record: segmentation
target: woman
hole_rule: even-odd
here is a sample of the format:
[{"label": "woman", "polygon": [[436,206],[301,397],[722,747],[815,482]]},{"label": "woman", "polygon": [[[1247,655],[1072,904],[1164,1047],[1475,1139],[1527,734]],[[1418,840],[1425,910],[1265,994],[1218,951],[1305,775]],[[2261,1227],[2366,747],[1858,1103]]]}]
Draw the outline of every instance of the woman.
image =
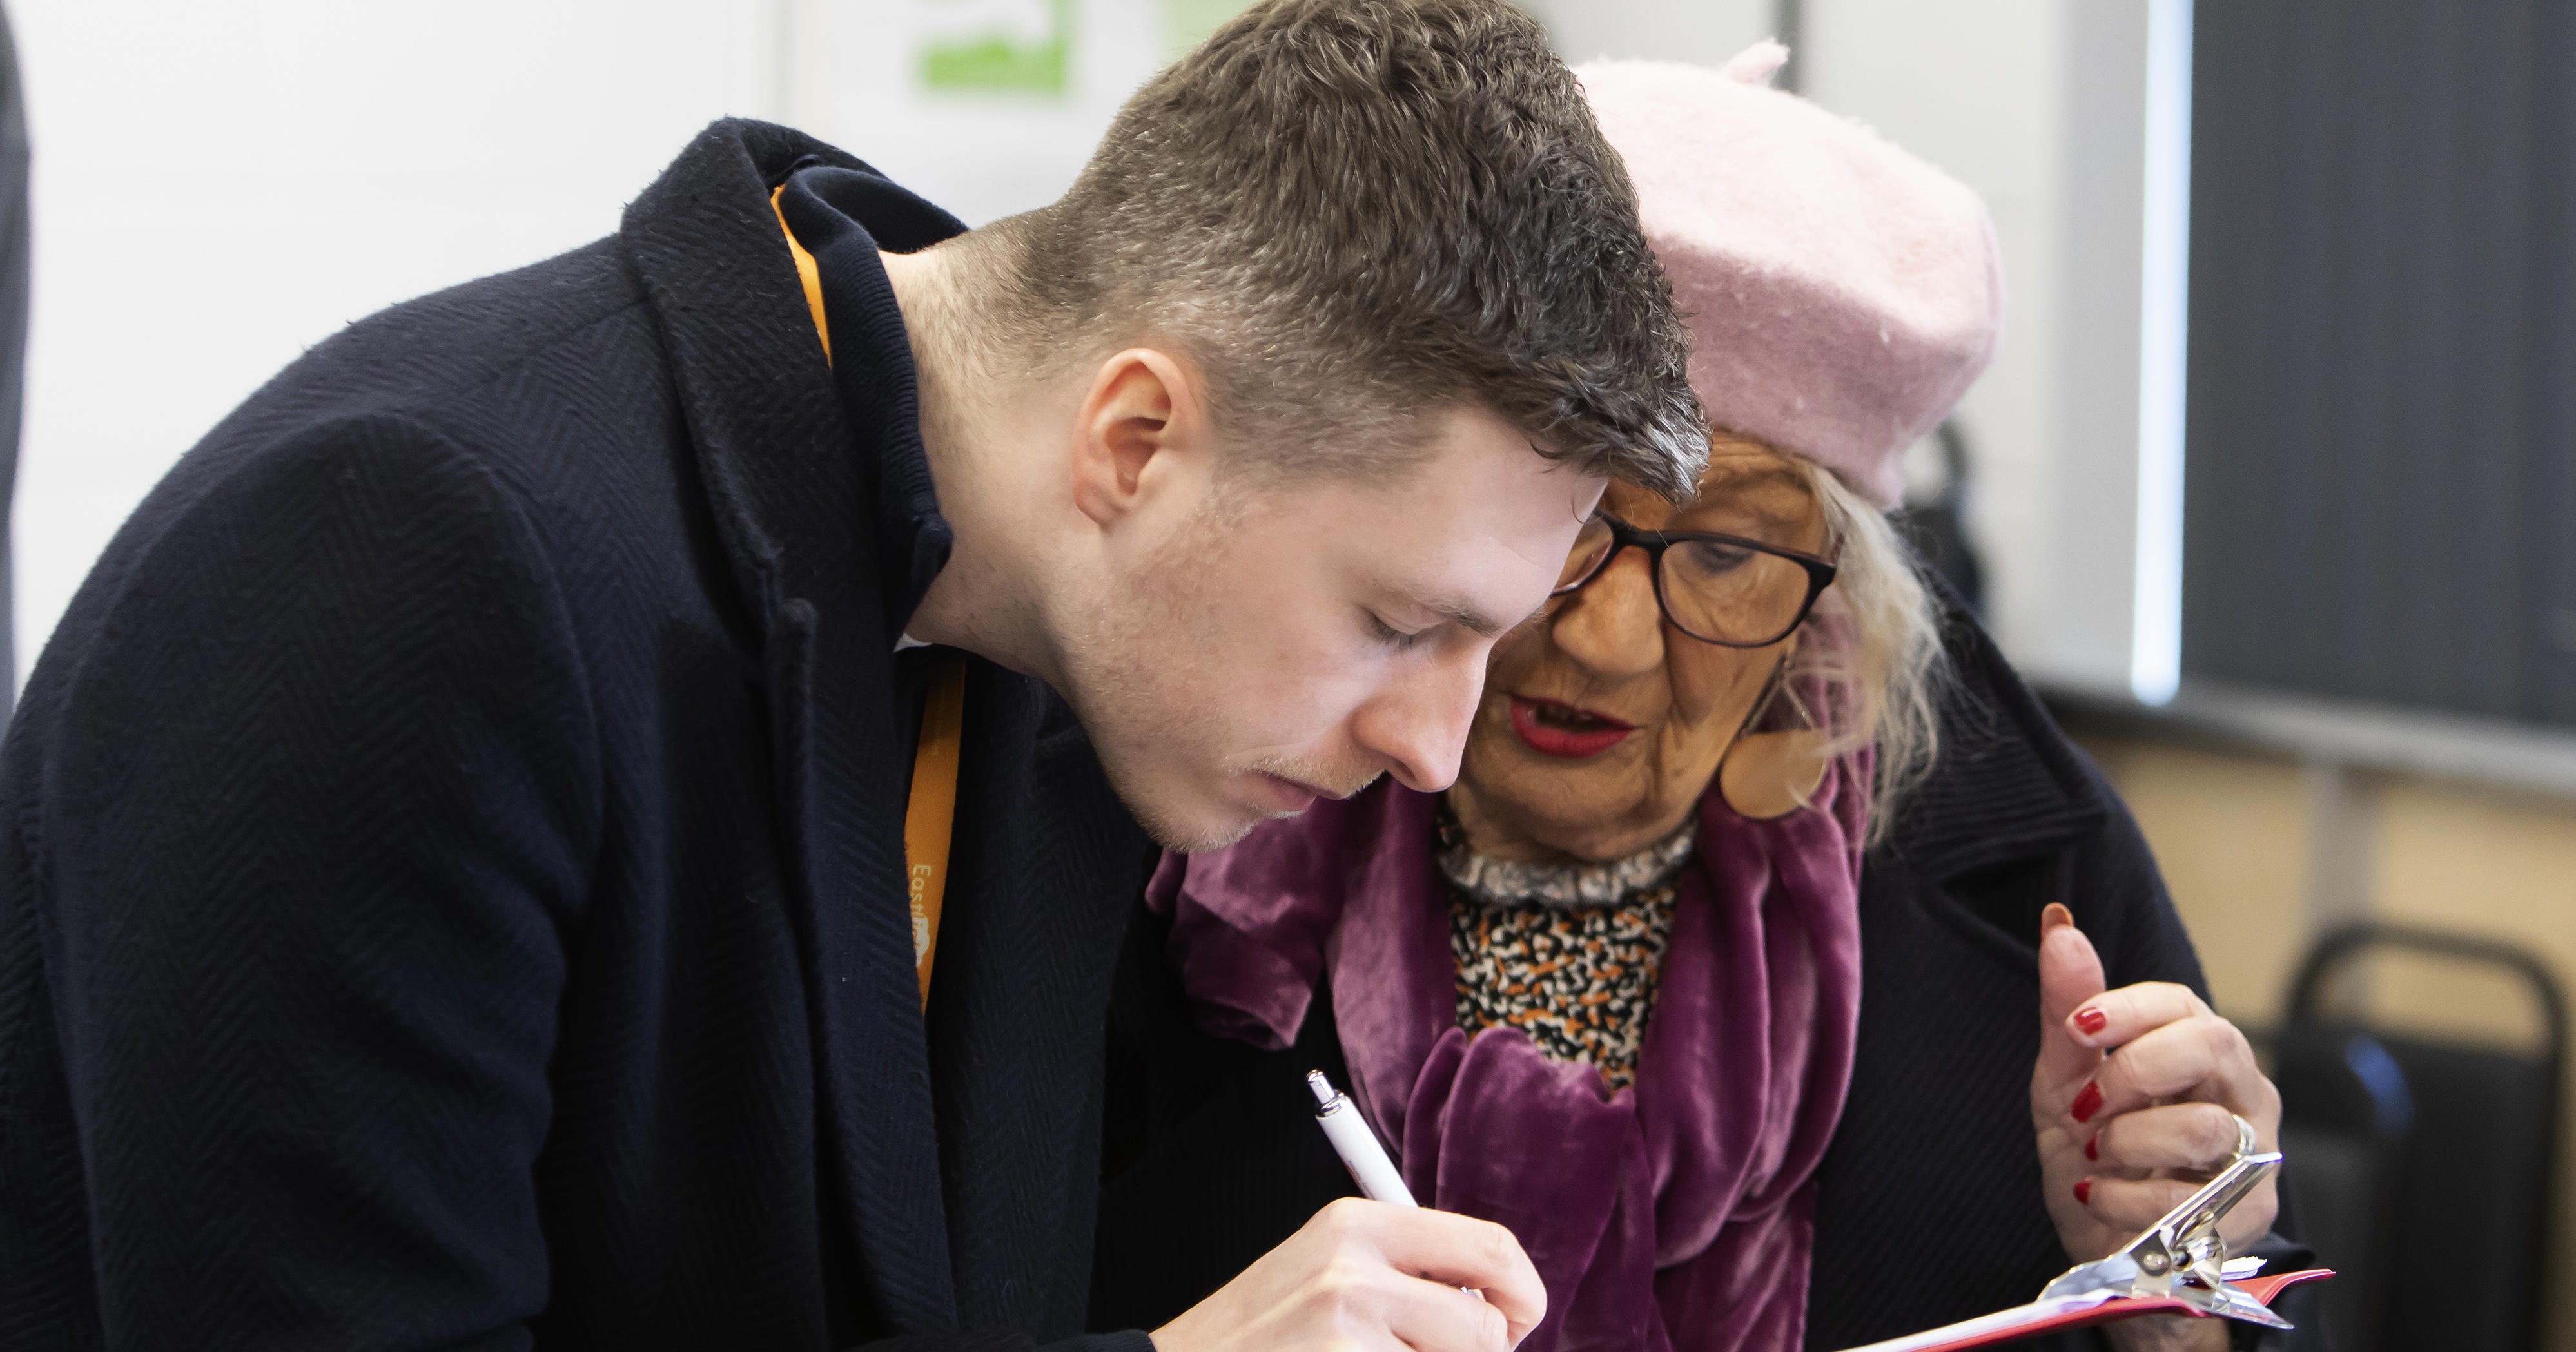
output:
[{"label": "woman", "polygon": [[[1985,211],[1964,188],[1863,130],[1763,85],[1784,53],[1765,43],[1722,74],[1639,62],[1583,70],[1596,111],[1638,185],[1643,220],[1694,328],[1693,380],[1721,433],[1697,497],[1680,506],[1614,486],[1571,554],[1546,614],[1498,644],[1458,784],[1437,796],[1386,784],[1262,829],[1229,851],[1165,861],[1132,937],[1116,1000],[1094,1326],[1156,1325],[1350,1190],[1301,1108],[1304,1070],[1320,1065],[1350,1089],[1424,1203],[1510,1226],[1548,1283],[1550,1309],[1525,1348],[1848,1348],[2029,1300],[2056,1271],[2121,1246],[2238,1146],[2238,1117],[2270,1148],[2279,1104],[2239,1035],[2201,1001],[2199,968],[2130,819],[1965,616],[1926,593],[1885,520],[1903,448],[1947,413],[1994,349],[2001,278]],[[2217,1322],[2166,1318],[2065,1336],[2066,1345],[2214,1349],[2246,1337]],[[2288,1257],[2268,1187],[2230,1216],[2230,1247]]]}]

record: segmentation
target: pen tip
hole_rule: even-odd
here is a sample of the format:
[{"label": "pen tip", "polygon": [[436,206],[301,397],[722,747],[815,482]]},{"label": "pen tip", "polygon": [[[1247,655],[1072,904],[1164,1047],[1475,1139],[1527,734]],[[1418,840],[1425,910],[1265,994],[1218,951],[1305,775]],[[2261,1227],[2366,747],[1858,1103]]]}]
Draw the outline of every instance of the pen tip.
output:
[{"label": "pen tip", "polygon": [[1338,1094],[1329,1080],[1321,1070],[1310,1070],[1307,1075],[1307,1082],[1317,1101],[1319,1106],[1329,1106]]}]

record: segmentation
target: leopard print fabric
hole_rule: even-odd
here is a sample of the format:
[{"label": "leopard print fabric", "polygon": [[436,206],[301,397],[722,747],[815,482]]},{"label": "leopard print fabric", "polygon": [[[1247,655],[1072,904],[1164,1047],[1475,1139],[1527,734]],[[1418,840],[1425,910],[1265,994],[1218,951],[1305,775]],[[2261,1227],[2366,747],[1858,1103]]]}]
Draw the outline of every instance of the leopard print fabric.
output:
[{"label": "leopard print fabric", "polygon": [[1595,1065],[1610,1092],[1631,1085],[1668,940],[1676,888],[1668,882],[1633,894],[1615,905],[1568,907],[1537,904],[1495,905],[1451,886],[1449,896],[1459,1026],[1471,1036],[1488,1027],[1520,1028],[1549,1060]]}]

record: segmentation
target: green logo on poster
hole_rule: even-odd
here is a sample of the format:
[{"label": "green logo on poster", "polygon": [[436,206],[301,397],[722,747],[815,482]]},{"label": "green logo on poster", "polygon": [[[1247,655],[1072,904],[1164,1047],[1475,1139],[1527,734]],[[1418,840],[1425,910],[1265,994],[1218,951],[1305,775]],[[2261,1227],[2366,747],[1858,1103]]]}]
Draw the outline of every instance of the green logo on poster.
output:
[{"label": "green logo on poster", "polygon": [[[1028,17],[1044,16],[1037,24],[1003,22],[990,24],[972,32],[934,38],[922,48],[921,80],[925,89],[945,93],[994,93],[1061,98],[1068,88],[1068,59],[1075,16],[1075,0],[1043,0]],[[991,14],[990,5],[977,5],[977,9]]]}]

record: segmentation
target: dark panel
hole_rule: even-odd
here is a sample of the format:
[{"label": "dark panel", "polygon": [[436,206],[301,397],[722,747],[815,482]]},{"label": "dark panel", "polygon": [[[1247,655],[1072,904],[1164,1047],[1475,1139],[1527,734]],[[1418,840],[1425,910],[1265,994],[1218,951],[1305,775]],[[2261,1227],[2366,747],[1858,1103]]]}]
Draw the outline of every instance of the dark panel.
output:
[{"label": "dark panel", "polygon": [[13,38],[4,15],[0,15],[0,722],[5,722],[14,690],[13,623],[14,578],[9,525],[20,439],[23,377],[30,298],[29,147],[20,79]]},{"label": "dark panel", "polygon": [[2518,718],[2576,721],[2576,562],[2565,537],[2575,486],[2568,386],[2576,377],[2568,206],[2576,165],[2564,71],[2576,68],[2567,5],[2559,0],[2267,0],[2197,7],[2184,636],[2186,673],[2347,697]]},{"label": "dark panel", "polygon": [[2535,446],[2533,490],[2524,506],[2523,536],[2532,543],[2528,582],[2543,612],[2529,639],[2530,662],[2539,686],[2537,716],[2556,723],[2576,724],[2576,162],[2576,58],[2576,3],[2542,3],[2536,48],[2556,63],[2556,76],[2540,78],[2534,91],[2534,148],[2537,156],[2556,165],[2537,174],[2532,186],[2538,259],[2530,291],[2528,347],[2534,382],[2530,427]]}]

